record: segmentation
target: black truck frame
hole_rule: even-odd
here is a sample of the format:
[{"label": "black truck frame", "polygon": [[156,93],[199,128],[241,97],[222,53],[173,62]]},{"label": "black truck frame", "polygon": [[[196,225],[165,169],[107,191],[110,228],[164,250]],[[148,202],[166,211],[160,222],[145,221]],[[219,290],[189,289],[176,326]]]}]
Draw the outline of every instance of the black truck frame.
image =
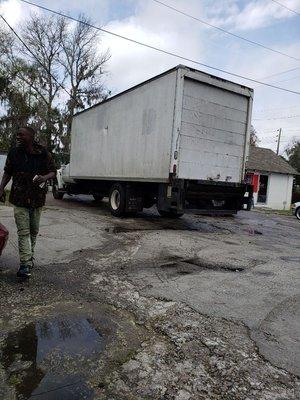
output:
[{"label": "black truck frame", "polygon": [[52,183],[53,196],[57,199],[62,199],[65,193],[70,195],[77,194],[89,194],[93,195],[96,201],[101,201],[104,197],[108,197],[110,210],[113,215],[118,216],[122,216],[128,214],[134,214],[143,210],[143,208],[150,208],[156,204],[159,214],[165,217],[181,217],[187,209],[192,209],[197,210],[197,213],[215,215],[220,214],[224,215],[235,214],[246,206],[247,211],[251,209],[253,194],[252,186],[244,183],[236,183],[193,180],[182,180],[174,178],[171,173],[169,183],[132,182],[100,180],[76,180],[72,183],[65,184],[63,189],[58,189],[57,181]]}]

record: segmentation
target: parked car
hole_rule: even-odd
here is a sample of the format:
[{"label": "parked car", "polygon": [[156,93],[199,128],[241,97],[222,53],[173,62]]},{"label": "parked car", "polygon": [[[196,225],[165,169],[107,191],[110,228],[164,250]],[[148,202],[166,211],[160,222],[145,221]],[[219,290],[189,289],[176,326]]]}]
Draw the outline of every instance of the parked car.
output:
[{"label": "parked car", "polygon": [[297,202],[293,204],[292,207],[293,212],[296,217],[296,218],[300,220],[300,202]]},{"label": "parked car", "polygon": [[6,245],[8,238],[9,233],[7,229],[0,223],[0,255],[1,255],[3,250]]}]

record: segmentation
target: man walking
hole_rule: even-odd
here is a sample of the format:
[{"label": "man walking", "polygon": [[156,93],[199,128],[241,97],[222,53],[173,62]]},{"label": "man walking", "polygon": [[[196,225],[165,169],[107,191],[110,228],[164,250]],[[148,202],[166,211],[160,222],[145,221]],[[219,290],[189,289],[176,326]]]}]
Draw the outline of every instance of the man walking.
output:
[{"label": "man walking", "polygon": [[30,276],[30,270],[33,266],[34,250],[39,229],[40,218],[42,209],[45,203],[46,191],[46,181],[55,177],[56,169],[52,158],[49,152],[43,147],[35,142],[35,130],[30,127],[24,127],[19,129],[17,136],[17,145],[9,151],[4,169],[4,174],[0,186],[0,199],[3,195],[5,187],[12,177],[12,186],[9,200],[14,206],[14,215],[17,228],[20,263],[20,267],[17,273],[17,277],[26,278]]}]

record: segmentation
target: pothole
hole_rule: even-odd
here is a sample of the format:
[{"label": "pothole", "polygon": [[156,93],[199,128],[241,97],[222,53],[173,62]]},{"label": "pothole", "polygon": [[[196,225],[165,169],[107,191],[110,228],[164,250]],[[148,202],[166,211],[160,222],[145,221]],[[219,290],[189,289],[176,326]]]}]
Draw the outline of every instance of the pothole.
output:
[{"label": "pothole", "polygon": [[205,233],[225,233],[232,232],[227,228],[225,228],[212,223],[211,222],[187,219],[184,218],[180,219],[165,219],[160,217],[156,217],[150,218],[146,217],[144,218],[137,218],[132,221],[126,221],[126,220],[122,223],[111,226],[107,226],[104,230],[109,233],[114,234],[131,232],[148,231],[160,231],[164,230],[181,231],[193,231]]},{"label": "pothole", "polygon": [[170,269],[177,268],[179,274],[186,274],[207,269],[208,270],[220,271],[231,272],[243,272],[246,267],[233,265],[217,263],[210,263],[206,261],[202,260],[198,258],[190,258],[188,259],[183,259],[176,261],[167,262],[160,265],[160,269]]},{"label": "pothole", "polygon": [[191,258],[193,259],[188,259],[184,260],[184,262],[192,265],[192,266],[196,266],[205,269],[220,271],[235,272],[240,272],[244,271],[245,268],[239,266],[227,264],[217,263],[212,263],[202,260],[198,258]]},{"label": "pothole", "polygon": [[152,231],[173,230],[177,230],[196,231],[200,230],[194,227],[184,226],[165,225],[149,226],[144,225],[146,226],[139,227],[129,226],[128,227],[124,226],[117,226],[109,227],[105,228],[105,232],[106,232],[114,234],[125,233],[133,232],[146,231]]},{"label": "pothole", "polygon": [[244,230],[244,232],[248,233],[250,235],[263,235],[263,233],[262,232],[250,227]]},{"label": "pothole", "polygon": [[239,273],[243,272],[246,268],[246,266],[242,266],[219,263],[211,263],[207,261],[196,258],[180,259],[176,258],[173,260],[171,259],[160,264],[156,266],[156,273],[162,281],[166,280],[173,279],[179,276],[194,274],[198,274],[205,271],[210,271],[228,273]]},{"label": "pothole", "polygon": [[62,399],[66,400],[93,399],[93,390],[87,385],[84,369],[93,367],[104,347],[104,338],[93,326],[92,322],[87,318],[68,318],[64,317],[41,321],[29,324],[17,331],[10,333],[7,337],[2,351],[1,362],[7,373],[7,383],[15,388],[17,400],[38,398],[43,400]]},{"label": "pothole", "polygon": [[300,263],[300,257],[298,256],[281,256],[280,259],[284,261],[293,262],[295,262]]},{"label": "pothole", "polygon": [[255,276],[256,275],[267,276],[274,276],[274,273],[270,271],[254,271]]}]

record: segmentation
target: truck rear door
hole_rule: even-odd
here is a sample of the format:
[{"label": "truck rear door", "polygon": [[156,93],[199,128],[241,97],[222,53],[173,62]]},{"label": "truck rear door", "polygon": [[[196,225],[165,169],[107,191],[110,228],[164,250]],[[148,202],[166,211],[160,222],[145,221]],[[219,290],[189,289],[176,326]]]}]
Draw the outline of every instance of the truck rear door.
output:
[{"label": "truck rear door", "polygon": [[179,145],[178,178],[183,179],[210,180],[225,182],[241,182],[243,176],[245,159],[247,148],[247,138],[249,127],[249,114],[251,110],[250,104],[252,91],[248,89],[249,96],[239,93],[238,88],[233,91],[228,90],[233,83],[225,81],[224,87],[211,84],[184,76]]}]

